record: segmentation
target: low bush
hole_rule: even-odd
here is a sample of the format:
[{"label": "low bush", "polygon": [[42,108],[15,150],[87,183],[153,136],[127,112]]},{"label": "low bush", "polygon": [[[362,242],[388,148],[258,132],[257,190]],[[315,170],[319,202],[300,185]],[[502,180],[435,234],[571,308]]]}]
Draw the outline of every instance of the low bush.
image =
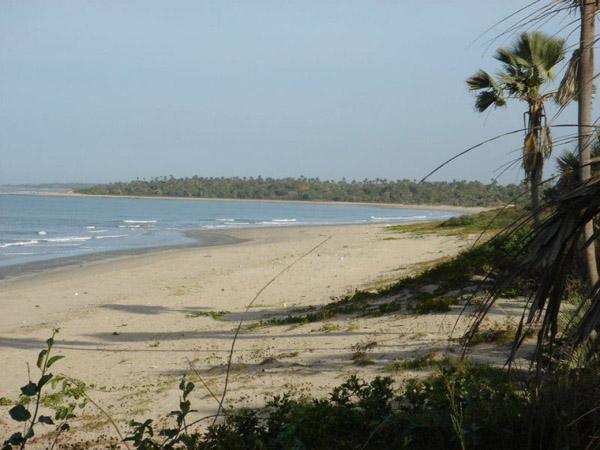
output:
[{"label": "low bush", "polygon": [[[123,440],[138,450],[151,450],[185,448],[191,450],[231,450],[346,449],[350,450],[435,449],[445,450],[486,449],[570,449],[597,448],[595,435],[600,428],[600,385],[597,381],[600,371],[587,369],[548,372],[538,380],[490,366],[449,360],[434,361],[434,354],[406,363],[408,367],[430,365],[435,367],[434,373],[425,380],[411,379],[398,391],[393,390],[393,379],[377,377],[368,383],[354,376],[332,390],[328,399],[295,398],[288,394],[276,395],[263,408],[229,411],[221,421],[200,431],[199,423],[214,416],[191,418],[194,384],[183,379],[180,384],[179,409],[169,412],[170,419],[154,423],[151,419],[130,422],[131,430]],[[2,450],[23,449],[35,435],[34,428],[54,426],[53,447],[61,435],[69,432],[69,422],[75,418],[75,409],[84,407],[89,398],[82,382],[65,377],[55,377],[47,371],[60,357],[50,355],[54,341],[50,338],[37,363],[42,375],[37,383],[30,382],[20,390],[31,401],[17,404],[8,412],[25,432],[17,432],[4,442]],[[54,417],[38,413],[47,385],[60,385],[66,404],[53,403]],[[359,348],[363,353],[375,344],[369,342]]]}]

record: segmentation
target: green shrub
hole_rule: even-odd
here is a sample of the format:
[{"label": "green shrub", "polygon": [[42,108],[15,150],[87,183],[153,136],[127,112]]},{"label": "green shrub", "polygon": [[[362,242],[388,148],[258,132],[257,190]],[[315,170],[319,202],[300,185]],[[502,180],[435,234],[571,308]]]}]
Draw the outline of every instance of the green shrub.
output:
[{"label": "green shrub", "polygon": [[456,298],[452,297],[433,297],[420,300],[410,306],[409,310],[417,314],[444,313],[450,311],[451,305],[456,302]]}]

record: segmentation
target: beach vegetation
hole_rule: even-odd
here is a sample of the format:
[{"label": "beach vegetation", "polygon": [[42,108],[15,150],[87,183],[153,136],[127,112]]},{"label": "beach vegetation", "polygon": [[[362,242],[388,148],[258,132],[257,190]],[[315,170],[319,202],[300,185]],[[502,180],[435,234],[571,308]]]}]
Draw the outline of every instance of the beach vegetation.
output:
[{"label": "beach vegetation", "polygon": [[468,214],[456,216],[443,221],[435,221],[424,223],[417,223],[402,225],[390,225],[385,228],[388,233],[409,233],[416,236],[422,235],[435,234],[447,236],[456,236],[465,237],[481,235],[488,237],[501,231],[519,221],[528,210],[521,206],[508,206],[484,211],[474,214]]},{"label": "beach vegetation", "polygon": [[229,311],[195,311],[191,312],[184,313],[186,318],[209,317],[213,318],[215,320],[223,320],[223,316],[224,316],[232,313]]},{"label": "beach vegetation", "polygon": [[[52,351],[55,343],[54,338],[59,330],[54,330],[52,336],[46,340],[46,348],[41,350],[37,359],[36,366],[40,373],[38,381],[34,382],[30,378],[27,384],[20,388],[21,393],[19,401],[8,412],[12,420],[18,423],[23,431],[17,431],[4,441],[2,450],[24,449],[26,445],[35,435],[35,430],[41,427],[50,426],[55,427],[55,436],[53,442],[53,448],[62,433],[70,429],[69,422],[76,417],[75,411],[86,406],[88,400],[84,397],[83,390],[86,386],[81,382],[61,376],[55,376],[50,372],[50,368],[65,356],[57,355],[52,356]],[[47,407],[55,410],[53,416],[43,414],[42,407]],[[46,393],[48,387],[54,389],[61,383],[60,391]],[[69,398],[70,402],[65,404],[65,400]]]},{"label": "beach vegetation", "polygon": [[417,294],[416,298],[408,304],[408,311],[418,314],[445,313],[451,310],[451,306],[457,303],[456,297],[451,296],[445,297],[439,297],[432,294],[422,292],[422,293]]},{"label": "beach vegetation", "polygon": [[314,331],[322,332],[327,333],[334,331],[337,331],[341,329],[341,327],[338,323],[327,322],[322,326]]},{"label": "beach vegetation", "polygon": [[503,345],[511,345],[515,340],[517,333],[516,325],[508,319],[505,323],[495,322],[493,324],[486,327],[480,327],[477,331],[468,341],[463,341],[469,346],[475,346],[484,343],[493,343]]},{"label": "beach vegetation", "polygon": [[357,351],[352,354],[352,358],[353,364],[357,365],[358,366],[366,366],[375,364],[372,355],[371,355],[364,351]]},{"label": "beach vegetation", "polygon": [[[239,449],[244,450],[304,448],[309,449],[347,448],[352,449],[411,449],[434,448],[453,450],[463,448],[510,449],[543,449],[589,448],[592,438],[589,434],[600,426],[600,415],[596,412],[600,394],[596,370],[561,370],[538,385],[528,373],[512,372],[482,364],[445,358],[439,359],[436,351],[388,363],[382,370],[391,372],[432,368],[432,373],[423,379],[412,379],[397,388],[391,378],[377,377],[368,382],[352,375],[325,398],[297,397],[290,393],[277,394],[267,400],[264,407],[230,410],[220,421],[200,430],[199,424],[214,417],[192,417],[195,384],[183,378],[179,385],[180,393],[179,408],[167,414],[169,419],[155,422],[151,419],[131,420],[129,433],[121,437],[123,443],[136,449]],[[17,433],[4,443],[4,449],[25,448],[27,443]],[[366,348],[352,355],[356,365],[373,364]],[[19,424],[26,420],[27,409],[22,408],[10,414]],[[56,417],[73,420],[73,410],[56,410]],[[56,433],[56,438],[70,430],[66,426]],[[55,420],[47,416],[38,423],[46,424]]]},{"label": "beach vegetation", "polygon": [[431,350],[423,354],[417,355],[413,357],[401,359],[395,359],[388,362],[385,366],[383,370],[387,372],[397,372],[407,370],[420,370],[431,367],[436,363],[439,352],[438,350]]}]

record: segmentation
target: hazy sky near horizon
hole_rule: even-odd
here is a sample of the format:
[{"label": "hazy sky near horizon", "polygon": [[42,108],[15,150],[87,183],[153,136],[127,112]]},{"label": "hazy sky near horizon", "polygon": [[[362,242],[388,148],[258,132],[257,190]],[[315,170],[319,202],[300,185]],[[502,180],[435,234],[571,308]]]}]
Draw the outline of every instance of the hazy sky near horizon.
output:
[{"label": "hazy sky near horizon", "polygon": [[[461,0],[296,0],[248,1],[206,0],[0,0],[0,184],[63,181],[102,182],[157,176],[316,176],[328,179],[419,178],[450,156],[489,137],[522,127],[522,104],[480,115],[473,110],[474,97],[465,89],[464,79],[481,67],[493,72],[498,66],[492,58],[494,48],[505,43],[501,40],[487,51],[482,40],[468,46],[483,30],[531,1]],[[522,136],[516,135],[478,149],[438,172],[432,179],[461,179],[489,181],[503,164],[515,159]],[[519,165],[499,180],[513,183],[522,177]],[[574,123],[574,108],[570,107],[557,123]],[[576,17],[566,15],[549,28],[565,25]]]}]

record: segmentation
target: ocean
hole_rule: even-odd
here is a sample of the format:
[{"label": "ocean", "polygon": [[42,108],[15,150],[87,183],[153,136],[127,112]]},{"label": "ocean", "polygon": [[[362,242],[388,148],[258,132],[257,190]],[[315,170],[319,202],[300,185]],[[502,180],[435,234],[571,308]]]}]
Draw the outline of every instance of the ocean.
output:
[{"label": "ocean", "polygon": [[256,227],[278,227],[335,224],[396,223],[442,219],[461,214],[449,211],[400,209],[368,206],[246,201],[110,198],[57,196],[43,195],[24,188],[0,188],[0,268],[28,263],[109,252],[202,244],[210,244],[211,234],[191,233],[200,230],[230,229]]}]

